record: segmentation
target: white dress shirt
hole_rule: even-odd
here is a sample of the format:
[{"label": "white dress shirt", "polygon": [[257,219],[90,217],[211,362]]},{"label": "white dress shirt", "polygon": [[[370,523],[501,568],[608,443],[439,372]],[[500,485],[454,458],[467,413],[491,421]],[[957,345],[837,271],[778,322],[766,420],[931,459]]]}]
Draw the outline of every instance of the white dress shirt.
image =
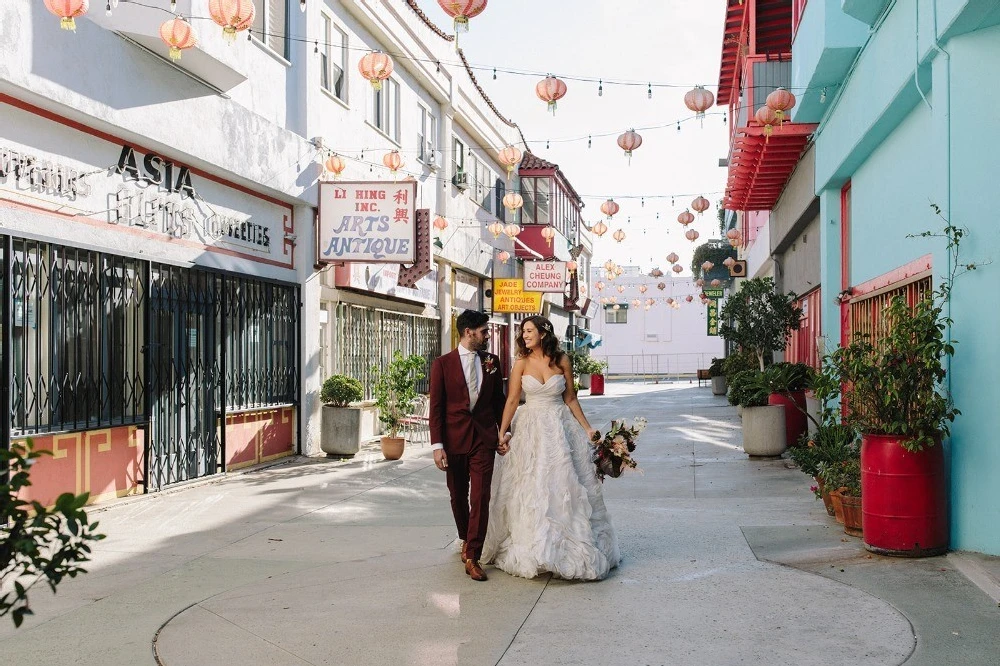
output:
[{"label": "white dress shirt", "polygon": [[[457,348],[462,368],[465,375],[465,385],[469,385],[468,369],[470,365],[469,356],[474,356],[477,370],[477,394],[481,391],[484,375],[482,363],[482,358],[479,353],[468,349],[460,343]],[[433,443],[430,450],[444,449],[443,443]]]}]

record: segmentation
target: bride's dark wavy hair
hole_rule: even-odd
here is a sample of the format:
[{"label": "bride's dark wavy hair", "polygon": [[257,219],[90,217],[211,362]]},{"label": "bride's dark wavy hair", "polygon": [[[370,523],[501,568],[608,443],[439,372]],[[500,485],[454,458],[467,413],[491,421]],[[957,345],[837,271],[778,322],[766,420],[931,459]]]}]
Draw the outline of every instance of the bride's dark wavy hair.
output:
[{"label": "bride's dark wavy hair", "polygon": [[530,353],[525,344],[523,336],[523,328],[526,323],[532,323],[538,332],[544,336],[539,340],[543,355],[549,359],[549,366],[558,365],[564,353],[561,349],[552,324],[548,319],[539,315],[526,318],[522,321],[518,334],[515,340],[517,347],[517,357],[526,358]]}]

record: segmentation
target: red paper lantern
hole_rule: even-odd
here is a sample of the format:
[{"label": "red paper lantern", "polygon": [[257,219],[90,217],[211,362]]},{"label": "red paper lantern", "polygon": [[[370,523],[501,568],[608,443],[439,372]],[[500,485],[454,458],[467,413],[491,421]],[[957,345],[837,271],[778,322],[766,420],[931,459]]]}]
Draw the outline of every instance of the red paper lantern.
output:
[{"label": "red paper lantern", "polygon": [[224,39],[231,44],[235,39],[236,33],[246,30],[252,27],[255,15],[255,6],[252,0],[209,0],[208,11],[214,22],[223,28]]},{"label": "red paper lantern", "polygon": [[710,261],[705,261],[701,266],[702,270],[706,272],[710,271],[714,267],[714,263]]},{"label": "red paper lantern", "polygon": [[700,215],[706,211],[711,205],[708,199],[702,196],[699,196],[692,201],[691,208],[695,211]]},{"label": "red paper lantern", "polygon": [[685,237],[690,241],[696,241],[699,236],[698,230],[690,229],[685,233]]},{"label": "red paper lantern", "polygon": [[626,236],[625,232],[621,229],[618,229],[613,235],[614,240],[620,243],[624,240]]},{"label": "red paper lantern", "polygon": [[690,211],[686,210],[679,214],[677,219],[679,223],[685,226],[694,222],[695,218],[693,214]]},{"label": "red paper lantern", "polygon": [[767,141],[773,130],[773,125],[777,123],[779,119],[777,111],[766,105],[764,105],[757,110],[754,117],[756,121],[764,127],[764,133]]},{"label": "red paper lantern", "polygon": [[721,281],[718,279],[713,279],[710,283],[712,287],[717,287],[721,285]]},{"label": "red paper lantern", "polygon": [[688,109],[695,113],[697,118],[704,118],[706,111],[713,106],[715,99],[713,94],[701,86],[697,86],[685,94],[684,98],[684,102]]},{"label": "red paper lantern", "polygon": [[554,115],[557,105],[557,101],[565,96],[567,92],[566,84],[555,76],[549,75],[536,85],[536,95],[543,101],[547,102],[548,108]]},{"label": "red paper lantern", "polygon": [[602,237],[608,230],[608,226],[602,221],[598,221],[592,229],[592,232],[599,237]]},{"label": "red paper lantern", "polygon": [[339,177],[346,167],[345,161],[337,154],[332,154],[326,161],[324,165],[327,171],[333,173],[335,178]]},{"label": "red paper lantern", "polygon": [[786,89],[779,87],[768,95],[766,99],[766,106],[774,110],[778,120],[780,125],[788,115],[787,112],[791,110],[796,104],[796,99],[794,95]]},{"label": "red paper lantern", "polygon": [[166,43],[169,48],[169,56],[171,60],[176,61],[181,59],[182,50],[194,47],[197,41],[192,28],[190,24],[182,18],[176,17],[161,24],[159,31],[162,40]]},{"label": "red paper lantern", "polygon": [[656,285],[659,290],[663,290],[666,288],[666,284],[664,282],[660,282]]},{"label": "red paper lantern", "polygon": [[648,289],[647,285],[643,284],[640,284],[638,288],[639,292],[641,293],[645,293]]},{"label": "red paper lantern", "polygon": [[726,237],[731,240],[738,239],[741,235],[739,230],[735,228],[729,229],[726,233]]},{"label": "red paper lantern", "polygon": [[613,217],[620,209],[619,205],[611,199],[607,199],[600,207],[601,212],[605,214],[610,221]]},{"label": "red paper lantern", "polygon": [[697,287],[703,287],[705,283],[705,279],[700,278],[694,281]]},{"label": "red paper lantern", "polygon": [[689,295],[685,297],[685,301],[689,303],[693,301],[693,296],[691,295]]},{"label": "red paper lantern", "polygon": [[630,159],[634,150],[638,149],[642,143],[642,137],[632,129],[630,129],[619,136],[617,140],[618,144],[625,152],[625,156]]},{"label": "red paper lantern", "polygon": [[397,150],[394,150],[383,156],[383,163],[395,177],[397,172],[403,165],[403,159]]},{"label": "red paper lantern", "polygon": [[438,4],[448,15],[454,19],[455,33],[461,33],[468,32],[469,28],[469,19],[476,17],[484,11],[489,0],[438,0]]},{"label": "red paper lantern", "polygon": [[729,268],[735,264],[735,260],[731,257],[727,257],[723,262],[723,265],[728,268]]},{"label": "red paper lantern", "polygon": [[89,9],[89,0],[45,0],[44,4],[51,13],[60,18],[60,25],[61,29],[75,31],[76,27],[75,21],[75,17],[84,15]]},{"label": "red paper lantern", "polygon": [[517,148],[513,146],[508,146],[499,151],[498,156],[499,163],[504,166],[507,172],[507,179],[509,180],[511,174],[522,158],[522,152]]},{"label": "red paper lantern", "polygon": [[671,263],[672,264],[676,263],[678,261],[679,257],[676,253],[672,252],[666,256],[667,261]]},{"label": "red paper lantern", "polygon": [[678,274],[683,271],[683,267],[678,264],[676,264],[672,266],[672,270],[673,272]]},{"label": "red paper lantern", "polygon": [[439,216],[435,218],[433,224],[434,228],[440,231],[445,230],[448,226],[448,222],[443,216]]},{"label": "red paper lantern", "polygon": [[380,51],[372,51],[364,56],[359,62],[359,70],[363,78],[370,81],[375,91],[380,91],[382,87],[382,82],[390,77],[394,69],[393,59],[388,55]]},{"label": "red paper lantern", "polygon": [[497,255],[497,257],[501,263],[506,264],[510,257],[510,253],[504,250],[501,250]]}]

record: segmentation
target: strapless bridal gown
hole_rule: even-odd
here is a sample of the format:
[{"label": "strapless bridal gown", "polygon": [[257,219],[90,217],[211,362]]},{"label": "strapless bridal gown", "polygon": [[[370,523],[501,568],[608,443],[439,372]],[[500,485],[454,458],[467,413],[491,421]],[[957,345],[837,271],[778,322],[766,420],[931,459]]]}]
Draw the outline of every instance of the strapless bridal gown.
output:
[{"label": "strapless bridal gown", "polygon": [[510,574],[530,579],[547,571],[562,579],[598,580],[604,578],[621,560],[618,545],[603,498],[601,483],[597,478],[587,435],[564,402],[565,378],[561,374],[550,377],[544,384],[526,374],[521,380],[527,402],[518,408],[513,421],[510,451],[495,462],[489,520],[482,560]]}]

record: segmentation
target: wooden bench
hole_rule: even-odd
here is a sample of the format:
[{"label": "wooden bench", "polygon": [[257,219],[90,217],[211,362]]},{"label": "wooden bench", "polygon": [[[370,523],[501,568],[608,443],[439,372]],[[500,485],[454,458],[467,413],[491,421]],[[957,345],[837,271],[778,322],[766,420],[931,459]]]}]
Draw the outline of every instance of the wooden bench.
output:
[{"label": "wooden bench", "polygon": [[698,369],[697,374],[698,386],[701,387],[702,385],[702,381],[707,381],[711,384],[711,377],[710,370],[706,369]]}]

